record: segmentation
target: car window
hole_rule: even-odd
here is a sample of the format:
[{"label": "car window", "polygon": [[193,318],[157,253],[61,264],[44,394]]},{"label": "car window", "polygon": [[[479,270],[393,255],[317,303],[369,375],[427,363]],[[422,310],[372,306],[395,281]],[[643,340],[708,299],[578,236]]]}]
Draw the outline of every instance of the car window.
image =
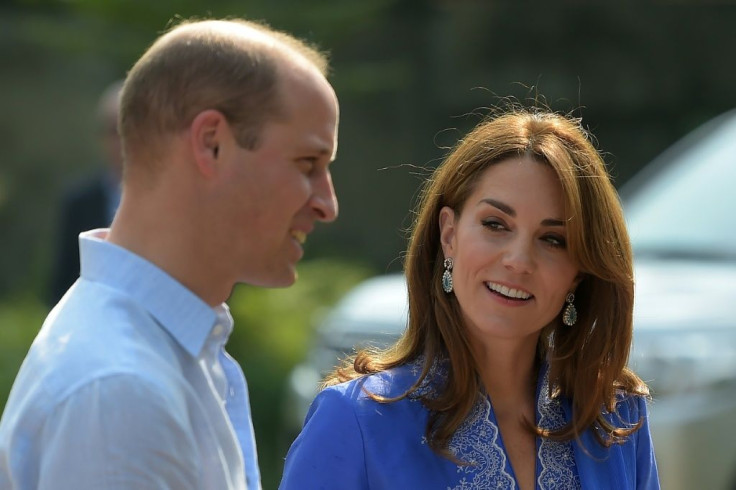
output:
[{"label": "car window", "polygon": [[402,331],[406,323],[408,314],[408,305],[406,283],[403,274],[391,274],[376,277],[366,281],[353,289],[344,297],[325,320],[321,330],[332,333],[341,331],[350,332],[358,331],[366,334],[370,334]]},{"label": "car window", "polygon": [[654,165],[655,171],[647,173],[632,183],[633,190],[629,192],[623,191],[627,220],[635,253],[639,256],[644,255],[702,258],[736,258],[736,140],[736,113],[732,112],[724,115],[698,129],[669,150]]}]

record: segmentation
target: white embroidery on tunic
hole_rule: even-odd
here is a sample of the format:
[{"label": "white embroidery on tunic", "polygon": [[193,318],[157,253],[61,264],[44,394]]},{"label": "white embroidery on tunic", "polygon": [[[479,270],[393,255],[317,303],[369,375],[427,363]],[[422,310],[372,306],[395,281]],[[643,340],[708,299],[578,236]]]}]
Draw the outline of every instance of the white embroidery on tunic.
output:
[{"label": "white embroidery on tunic", "polygon": [[455,486],[452,490],[476,489],[480,490],[491,489],[516,489],[515,480],[506,470],[506,455],[500,445],[498,427],[491,421],[491,414],[492,408],[487,396],[482,396],[474,406],[470,414],[456,432],[449,445],[450,451],[459,459],[470,464],[466,465],[458,465],[458,472],[467,475],[462,478],[459,485]]},{"label": "white embroidery on tunic", "polygon": [[[449,443],[449,449],[457,458],[469,464],[457,466],[457,473],[463,475],[457,486],[447,488],[447,490],[457,490],[516,489],[516,481],[506,469],[507,455],[501,446],[499,429],[492,419],[492,407],[489,398],[482,393],[467,418],[459,428]],[[537,477],[537,488],[544,490],[572,490],[581,488],[579,476],[577,474],[573,448],[571,442],[558,442],[542,438],[537,455],[540,471]],[[565,424],[565,415],[560,399],[550,397],[548,372],[545,372],[537,404],[540,428],[557,429]],[[447,378],[446,366],[439,362],[434,362],[421,386],[411,397],[415,400],[420,396],[431,396],[437,392],[437,383]],[[421,357],[408,365],[413,375],[418,376],[423,366],[423,358]],[[427,444],[426,437],[422,437],[422,444]]]},{"label": "white embroidery on tunic", "polygon": [[[580,478],[577,474],[573,447],[569,441],[561,442],[542,438],[538,452],[538,461],[541,468],[537,480],[538,488],[548,490],[572,490],[581,488]],[[553,430],[564,426],[566,422],[563,408],[559,399],[550,397],[549,375],[546,371],[541,385],[537,406],[539,417],[539,426],[544,428]]]}]

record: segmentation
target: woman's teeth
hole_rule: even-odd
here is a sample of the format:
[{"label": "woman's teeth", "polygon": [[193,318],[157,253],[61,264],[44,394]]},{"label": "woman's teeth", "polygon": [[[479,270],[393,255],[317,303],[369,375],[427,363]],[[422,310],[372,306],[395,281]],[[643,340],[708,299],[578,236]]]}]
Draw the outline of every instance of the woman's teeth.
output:
[{"label": "woman's teeth", "polygon": [[525,300],[531,298],[532,295],[523,291],[517,289],[509,288],[505,286],[499,284],[488,282],[486,285],[488,289],[495,292],[507,297],[515,299],[521,299]]}]

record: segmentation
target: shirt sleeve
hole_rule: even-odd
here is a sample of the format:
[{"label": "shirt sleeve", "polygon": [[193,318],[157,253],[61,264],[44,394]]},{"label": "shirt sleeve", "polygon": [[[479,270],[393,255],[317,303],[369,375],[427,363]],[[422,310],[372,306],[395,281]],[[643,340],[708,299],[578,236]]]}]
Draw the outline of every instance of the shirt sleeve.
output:
[{"label": "shirt sleeve", "polygon": [[137,489],[142,490],[193,490],[201,487],[198,477],[199,459],[185,410],[178,408],[182,405],[164,391],[133,375],[115,375],[97,380],[77,390],[56,408],[45,424],[41,435],[43,451],[39,467],[38,490],[66,488],[89,490]]},{"label": "shirt sleeve", "polygon": [[279,489],[319,490],[345,489],[358,490],[368,488],[362,430],[355,411],[355,404],[359,403],[337,390],[328,388],[320,393],[312,404],[306,418],[304,427],[287,454],[284,472]]},{"label": "shirt sleeve", "polygon": [[646,398],[637,396],[639,408],[638,413],[643,419],[642,425],[636,433],[637,440],[636,469],[636,484],[638,490],[659,490],[660,487],[657,467],[651,434],[650,430]]}]

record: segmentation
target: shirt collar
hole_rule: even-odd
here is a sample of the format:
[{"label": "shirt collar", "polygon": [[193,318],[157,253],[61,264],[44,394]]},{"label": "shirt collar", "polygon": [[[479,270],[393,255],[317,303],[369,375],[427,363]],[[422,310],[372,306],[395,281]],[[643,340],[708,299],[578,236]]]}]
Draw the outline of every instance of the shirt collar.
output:
[{"label": "shirt collar", "polygon": [[218,344],[223,345],[226,343],[233,329],[234,322],[227,304],[223,303],[214,308],[216,315],[216,323],[211,336],[216,340]]},{"label": "shirt collar", "polygon": [[[131,297],[150,313],[155,320],[193,357],[198,357],[219,316],[230,317],[226,304],[220,305],[216,311],[195,294],[154,264],[126,249],[104,240],[108,233],[108,229],[99,229],[80,234],[81,278],[109,286]],[[228,323],[219,322],[227,329]],[[231,318],[228,328],[232,328]]]}]

